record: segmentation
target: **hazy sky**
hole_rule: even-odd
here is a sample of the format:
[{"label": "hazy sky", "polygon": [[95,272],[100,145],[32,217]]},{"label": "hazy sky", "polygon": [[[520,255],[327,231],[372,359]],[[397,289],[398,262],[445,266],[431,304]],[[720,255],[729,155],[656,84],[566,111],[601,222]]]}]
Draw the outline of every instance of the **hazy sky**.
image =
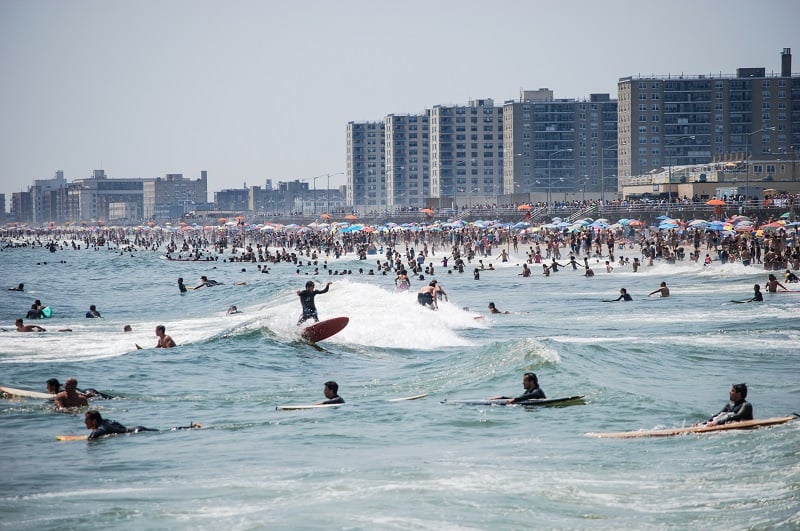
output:
[{"label": "hazy sky", "polygon": [[[492,98],[497,103],[517,98],[521,88],[551,87],[558,98],[582,98],[601,91],[616,95],[618,77],[640,74],[733,74],[737,67],[766,67],[768,72],[780,72],[780,52],[785,46],[794,49],[794,72],[800,71],[800,0],[677,0],[538,1],[511,0],[382,1],[378,0],[276,1],[136,0],[0,0],[0,193],[24,192],[35,179],[50,179],[59,168],[68,180],[90,176],[93,169],[103,168],[111,178],[154,177],[176,172],[195,179],[208,169],[210,200],[214,191],[280,180],[302,179],[345,170],[346,122],[380,120],[389,113],[415,113],[438,104],[465,104],[469,99]],[[344,184],[344,177],[335,177],[331,184]]]}]

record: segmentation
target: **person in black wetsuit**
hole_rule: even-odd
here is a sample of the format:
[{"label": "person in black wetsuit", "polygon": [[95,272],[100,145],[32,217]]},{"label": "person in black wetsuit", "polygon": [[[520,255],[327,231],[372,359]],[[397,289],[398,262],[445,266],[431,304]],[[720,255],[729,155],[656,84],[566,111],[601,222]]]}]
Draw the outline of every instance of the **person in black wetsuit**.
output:
[{"label": "person in black wetsuit", "polygon": [[182,294],[187,292],[187,287],[185,286],[183,278],[181,277],[182,278],[178,278],[177,283],[179,291]]},{"label": "person in black wetsuit", "polygon": [[309,319],[314,319],[315,322],[319,322],[317,311],[314,299],[316,295],[327,293],[332,282],[328,282],[323,290],[314,290],[315,285],[313,281],[308,281],[305,286],[305,289],[301,291],[297,291],[297,294],[300,298],[302,309],[302,314],[296,325],[299,325]]},{"label": "person in black wetsuit", "polygon": [[756,302],[763,302],[763,295],[760,289],[760,285],[755,283],[754,288],[754,297],[749,301]]},{"label": "person in black wetsuit", "polygon": [[521,395],[514,398],[510,398],[503,396],[490,398],[493,400],[500,399],[506,399],[508,404],[516,403],[528,400],[539,399],[547,398],[544,392],[538,384],[538,378],[536,374],[531,372],[526,372],[523,376],[523,385],[525,392]]},{"label": "person in black wetsuit", "polygon": [[704,425],[709,426],[720,425],[728,423],[749,420],[753,420],[753,408],[751,404],[746,401],[747,391],[747,387],[745,383],[733,384],[729,394],[730,400],[721,411],[706,421]]},{"label": "person in black wetsuit", "polygon": [[324,394],[327,400],[319,403],[319,405],[340,404],[346,403],[338,394],[338,384],[334,381],[327,381],[324,385]]},{"label": "person in black wetsuit", "polygon": [[[137,433],[145,431],[160,431],[162,430],[148,428],[141,426],[137,426],[132,428],[128,428],[121,424],[113,420],[107,419],[103,419],[100,413],[95,410],[90,410],[85,413],[85,426],[92,431],[87,439],[96,439],[116,434],[133,433]],[[190,422],[190,426],[169,428],[172,430],[177,430],[203,428],[200,424]]]},{"label": "person in black wetsuit", "polygon": [[102,318],[100,312],[96,310],[96,305],[90,305],[89,309],[86,314],[86,318]]},{"label": "person in black wetsuit", "polygon": [[[201,283],[196,286],[188,289],[196,290],[205,287],[211,287],[223,284],[213,279],[209,279],[204,275],[200,277]],[[179,288],[180,290],[180,285]]]},{"label": "person in black wetsuit", "polygon": [[632,301],[633,299],[631,295],[627,293],[627,292],[626,288],[621,288],[619,297],[613,300],[607,301],[610,302],[614,302],[622,300],[625,301]]}]

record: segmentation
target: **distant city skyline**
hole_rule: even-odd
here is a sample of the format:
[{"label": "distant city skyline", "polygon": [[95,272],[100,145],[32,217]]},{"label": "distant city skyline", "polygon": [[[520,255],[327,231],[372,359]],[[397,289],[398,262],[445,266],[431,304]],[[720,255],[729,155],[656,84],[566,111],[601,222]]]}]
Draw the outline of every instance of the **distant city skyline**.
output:
[{"label": "distant city skyline", "polygon": [[[37,179],[50,179],[61,169],[68,181],[89,177],[94,169],[104,169],[110,178],[150,178],[178,172],[194,180],[207,169],[209,195],[223,189],[293,180],[344,172],[346,128],[349,121],[381,121],[387,114],[418,113],[437,105],[465,105],[470,99],[491,98],[499,103],[518,98],[520,89],[551,88],[556,98],[582,98],[593,92],[616,94],[619,77],[643,74],[732,74],[740,67],[765,67],[768,72],[780,72],[780,50],[789,47],[800,55],[800,36],[794,27],[800,16],[800,3],[792,0],[691,2],[687,0],[647,4],[625,0],[612,0],[603,3],[498,1],[490,7],[475,1],[407,2],[400,6],[360,1],[287,3],[188,1],[117,3],[97,0],[0,2],[0,193],[24,192]],[[344,184],[344,176],[335,176],[330,184]]]}]

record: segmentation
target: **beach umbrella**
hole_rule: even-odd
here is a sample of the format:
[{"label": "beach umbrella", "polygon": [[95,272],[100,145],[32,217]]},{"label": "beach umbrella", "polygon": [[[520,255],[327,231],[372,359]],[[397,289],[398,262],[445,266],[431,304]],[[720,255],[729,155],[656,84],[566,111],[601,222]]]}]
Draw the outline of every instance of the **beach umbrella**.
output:
[{"label": "beach umbrella", "polygon": [[324,213],[319,216],[321,217],[319,218],[327,220],[332,218],[331,217],[329,214],[325,213]]},{"label": "beach umbrella", "polygon": [[434,214],[434,210],[433,210],[429,208],[424,208],[420,211],[423,213],[431,215]]},{"label": "beach umbrella", "polygon": [[530,223],[526,222],[518,222],[511,227],[514,229],[521,229],[525,228],[530,227]]},{"label": "beach umbrella", "polygon": [[706,202],[705,204],[711,206],[723,206],[727,203],[719,199],[714,198]]},{"label": "beach umbrella", "polygon": [[661,230],[666,230],[678,228],[677,224],[673,222],[666,221],[660,224],[659,223],[658,229]]},{"label": "beach umbrella", "polygon": [[780,217],[780,218],[785,219],[789,218],[791,214],[790,212],[784,212]]},{"label": "beach umbrella", "polygon": [[522,204],[518,206],[517,209],[521,211],[523,210],[527,211],[531,210],[531,206],[527,204]]},{"label": "beach umbrella", "polygon": [[630,222],[631,221],[627,218],[620,218],[617,223],[622,224],[620,225],[627,226]]},{"label": "beach umbrella", "polygon": [[356,216],[352,214],[349,214],[345,216],[345,219],[350,220],[356,220],[358,219],[357,216]]},{"label": "beach umbrella", "polygon": [[660,221],[664,220],[671,219],[670,217],[666,215],[662,215],[655,218],[656,220]]}]

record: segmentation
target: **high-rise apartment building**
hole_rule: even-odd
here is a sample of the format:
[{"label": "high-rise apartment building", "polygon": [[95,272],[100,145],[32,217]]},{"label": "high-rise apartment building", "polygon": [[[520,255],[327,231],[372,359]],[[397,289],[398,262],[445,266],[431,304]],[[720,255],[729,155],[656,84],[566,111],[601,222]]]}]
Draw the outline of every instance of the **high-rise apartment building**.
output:
[{"label": "high-rise apartment building", "polygon": [[430,112],[430,144],[431,198],[438,200],[439,206],[452,207],[468,205],[476,198],[503,194],[503,108],[495,106],[492,99],[471,100],[467,106],[452,106],[436,105]]},{"label": "high-rise apartment building", "polygon": [[408,207],[422,207],[430,194],[430,181],[429,124],[430,114],[427,110],[424,114],[406,115],[389,114],[384,120],[385,136],[386,203],[389,210]]},{"label": "high-rise apartment building", "polygon": [[347,126],[346,157],[347,201],[356,211],[367,212],[383,211],[387,208],[386,187],[385,156],[385,124],[381,122],[348,122]]},{"label": "high-rise apartment building", "polygon": [[738,154],[742,160],[752,158],[786,157],[800,147],[800,76],[791,74],[791,50],[787,48],[782,51],[781,74],[767,73],[765,68],[739,68],[735,75],[680,75],[623,77],[618,82],[619,114],[619,174],[623,177],[641,175],[662,167],[702,164],[730,154]]},{"label": "high-rise apartment building", "polygon": [[549,202],[569,193],[573,195],[567,199],[574,199],[577,192],[581,192],[584,198],[586,191],[603,193],[617,189],[617,101],[611,99],[609,94],[591,94],[589,99],[554,99],[552,90],[544,88],[533,91],[522,90],[519,101],[506,101],[503,106],[503,189],[505,194],[535,194],[539,198],[546,197]]}]

